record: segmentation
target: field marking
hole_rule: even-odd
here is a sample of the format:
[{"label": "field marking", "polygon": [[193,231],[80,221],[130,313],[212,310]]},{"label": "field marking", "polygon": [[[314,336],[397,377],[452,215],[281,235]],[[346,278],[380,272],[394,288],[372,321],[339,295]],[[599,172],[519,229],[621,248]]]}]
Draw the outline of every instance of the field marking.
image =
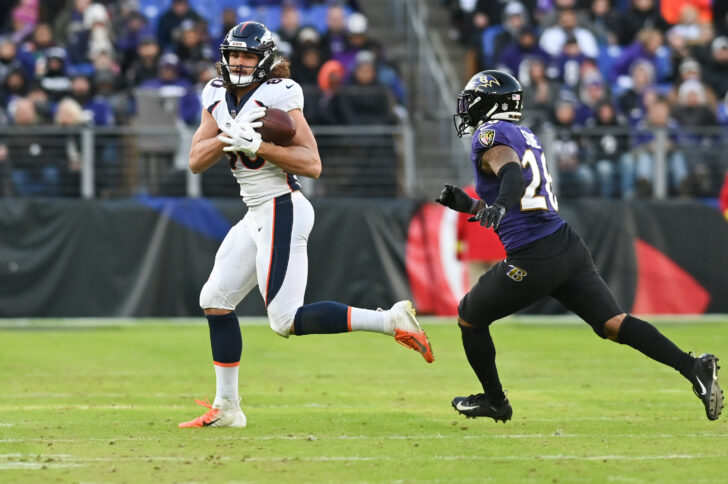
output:
[{"label": "field marking", "polygon": [[[207,322],[204,317],[146,318],[125,318],[4,318],[0,320],[0,330],[35,330],[44,331],[60,329],[87,329],[125,327],[156,326],[207,326]],[[508,324],[582,325],[586,324],[580,318],[572,314],[558,314],[556,315],[519,315],[506,317],[498,322]],[[728,323],[728,314],[696,314],[694,315],[641,315],[642,318],[660,324],[711,323]],[[456,317],[452,316],[425,316],[417,319],[426,325],[453,325]],[[264,316],[238,316],[239,321],[242,326],[269,326],[268,319]]]},{"label": "field marking", "polygon": [[[278,435],[249,436],[245,435],[236,436],[196,437],[195,440],[215,442],[220,441],[259,441],[282,440],[296,441],[301,440],[370,440],[374,441],[387,440],[443,440],[447,439],[472,440],[526,439],[533,438],[541,439],[548,438],[560,439],[565,438],[638,438],[642,439],[655,438],[664,438],[668,439],[681,438],[728,438],[728,434],[717,433],[705,434],[605,434],[601,433],[587,434],[534,433],[530,434],[462,435],[458,434],[445,435],[441,434],[419,435],[394,435],[384,436],[348,435],[323,436],[317,435],[298,435],[294,436]],[[161,437],[132,437],[52,438],[8,438],[0,439],[0,444],[7,443],[44,443],[48,442],[61,443],[79,443],[100,441],[104,442],[145,441],[157,441]],[[11,456],[16,454],[5,454],[5,456]]]},{"label": "field marking", "polygon": [[[476,455],[433,455],[429,459],[445,461],[468,460],[495,461],[570,460],[606,460],[635,461],[709,459],[726,458],[728,454],[674,454],[652,455],[620,455],[616,454],[600,455],[539,454],[535,455],[504,455],[500,456]],[[29,462],[12,460],[0,464],[52,464],[56,463],[77,465],[98,462],[135,462],[139,461],[154,462],[180,462],[231,461],[234,459],[228,456],[204,457],[185,457],[142,455],[138,456],[92,457],[78,457],[66,454],[56,455],[29,454],[12,457],[22,459],[44,459],[49,462]],[[318,462],[357,461],[401,461],[401,458],[386,456],[368,456],[354,455],[350,456],[275,457],[242,457],[236,460],[243,462],[282,462],[295,461]]]}]

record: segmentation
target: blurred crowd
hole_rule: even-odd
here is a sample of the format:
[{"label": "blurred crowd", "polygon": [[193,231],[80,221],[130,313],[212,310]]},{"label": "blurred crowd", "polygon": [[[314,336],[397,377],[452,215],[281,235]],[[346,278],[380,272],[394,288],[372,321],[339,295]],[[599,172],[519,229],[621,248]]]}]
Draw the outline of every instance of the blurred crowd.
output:
[{"label": "blurred crowd", "polygon": [[[525,123],[536,130],[549,126],[555,134],[555,146],[562,196],[587,196],[618,197],[649,196],[654,188],[656,151],[660,149],[666,161],[669,195],[716,196],[726,166],[726,127],[728,123],[728,1],[708,0],[443,0],[451,12],[451,36],[467,46],[467,75],[491,68],[506,70],[518,77],[524,87]],[[659,128],[665,128],[666,138],[655,140]]]},{"label": "blurred crowd", "polygon": [[[226,32],[242,20],[262,20],[274,34],[280,55],[290,62],[292,78],[303,85],[306,115],[310,125],[370,125],[393,124],[406,113],[404,87],[396,68],[387,60],[382,46],[368,36],[368,20],[355,0],[236,0],[160,0],[0,0],[0,11],[9,12],[0,19],[0,125],[74,125],[86,123],[103,127],[140,123],[139,117],[148,115],[148,105],[138,106],[139,93],[149,89],[176,99],[177,119],[191,127],[198,125],[201,108],[200,95],[205,84],[217,75],[215,64],[219,59],[219,45]],[[0,193],[9,193],[1,184],[13,183],[15,195],[54,194],[66,178],[78,178],[78,160],[54,167],[14,162],[11,174],[3,161],[39,157],[41,152],[65,152],[63,145],[45,151],[39,140],[32,152],[19,143],[0,139]]]}]

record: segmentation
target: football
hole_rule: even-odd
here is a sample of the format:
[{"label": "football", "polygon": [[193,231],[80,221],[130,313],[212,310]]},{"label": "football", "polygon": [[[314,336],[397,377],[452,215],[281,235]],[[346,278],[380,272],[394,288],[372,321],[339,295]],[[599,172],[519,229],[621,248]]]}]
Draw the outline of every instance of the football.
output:
[{"label": "football", "polygon": [[279,145],[287,145],[295,135],[296,131],[295,123],[292,117],[285,111],[274,108],[267,108],[264,116],[260,120],[264,124],[257,130],[264,141]]}]

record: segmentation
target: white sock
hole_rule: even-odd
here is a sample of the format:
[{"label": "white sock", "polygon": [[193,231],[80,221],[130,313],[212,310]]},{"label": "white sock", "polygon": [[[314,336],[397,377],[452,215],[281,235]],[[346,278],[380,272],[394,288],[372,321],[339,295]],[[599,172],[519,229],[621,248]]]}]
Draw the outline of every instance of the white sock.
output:
[{"label": "white sock", "polygon": [[394,334],[394,330],[390,321],[386,316],[386,311],[377,311],[351,307],[350,322],[351,331],[364,331],[377,332],[392,335]]},{"label": "white sock", "polygon": [[238,398],[238,383],[239,365],[231,366],[222,366],[214,365],[216,376],[216,396],[213,406],[219,408],[222,403],[222,399],[234,401],[237,406]]}]

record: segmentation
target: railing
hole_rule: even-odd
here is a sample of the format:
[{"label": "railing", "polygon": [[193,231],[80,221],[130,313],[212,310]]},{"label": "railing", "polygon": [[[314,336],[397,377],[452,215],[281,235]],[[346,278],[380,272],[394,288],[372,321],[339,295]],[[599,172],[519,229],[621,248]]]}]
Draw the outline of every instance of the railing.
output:
[{"label": "railing", "polygon": [[554,181],[554,188],[561,197],[570,198],[596,197],[629,199],[636,197],[663,199],[676,196],[699,197],[716,197],[728,166],[728,129],[721,127],[684,127],[674,130],[659,128],[646,130],[626,127],[597,127],[556,131],[549,128],[538,130]]},{"label": "railing", "polygon": [[[84,126],[72,128],[0,126],[0,196],[126,197],[146,194],[172,196],[237,197],[239,188],[231,176],[228,164],[223,160],[200,175],[194,175],[188,170],[187,159],[192,131],[188,126],[103,128]],[[538,131],[553,178],[555,191],[563,198],[591,197],[614,198],[651,197],[659,199],[673,196],[716,197],[728,165],[728,129],[715,127],[645,131],[621,127],[558,131],[546,128]],[[323,174],[317,181],[301,177],[304,190],[311,197],[357,196],[378,197],[412,197],[417,173],[414,154],[412,129],[407,125],[391,126],[313,126],[323,163]]]},{"label": "railing", "polygon": [[[467,140],[459,139],[454,133],[452,118],[456,95],[462,88],[455,74],[456,68],[452,63],[439,32],[427,27],[430,13],[427,2],[416,0],[396,0],[393,4],[395,22],[397,26],[397,31],[403,34],[407,55],[407,60],[411,69],[408,87],[414,106],[415,125],[426,119],[435,123],[438,139],[417,139],[417,145],[425,147],[435,145],[439,147],[447,147],[449,152],[447,156],[438,155],[438,163],[442,163],[444,158],[450,165],[450,171],[454,171],[461,182],[465,184],[472,173],[467,163],[461,161],[468,158],[469,146]],[[425,136],[432,136],[432,130],[422,130]],[[424,159],[428,153],[422,153]]]},{"label": "railing", "polygon": [[[200,175],[193,175],[188,168],[188,155],[193,128],[181,124],[167,127],[143,126],[98,127],[88,126],[65,128],[54,126],[0,126],[0,196],[62,196],[92,198],[124,197],[140,195],[231,197],[239,196],[239,190],[224,159]],[[362,196],[411,197],[416,175],[415,170],[412,128],[407,124],[390,126],[312,126],[322,159],[324,176],[317,180],[300,177],[305,190],[310,196]]]}]

